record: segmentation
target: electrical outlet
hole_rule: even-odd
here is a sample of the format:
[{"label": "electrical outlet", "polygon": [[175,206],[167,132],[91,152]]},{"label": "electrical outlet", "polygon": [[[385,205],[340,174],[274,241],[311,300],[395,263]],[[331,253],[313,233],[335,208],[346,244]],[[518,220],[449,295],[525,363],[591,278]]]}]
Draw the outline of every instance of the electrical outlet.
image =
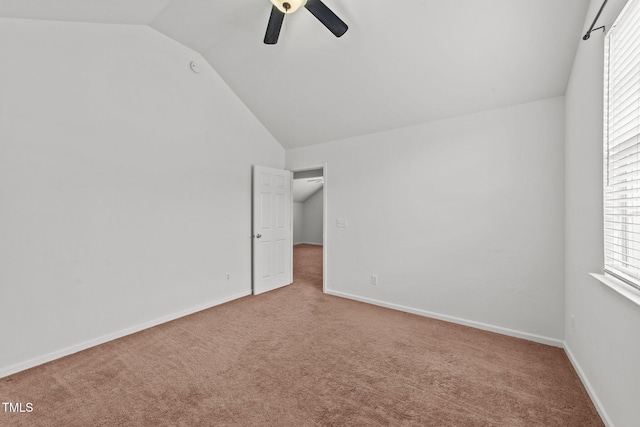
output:
[{"label": "electrical outlet", "polygon": [[372,274],[371,277],[371,285],[378,285],[378,276],[374,274]]},{"label": "electrical outlet", "polygon": [[570,324],[572,333],[575,333],[575,316],[572,314],[571,313],[570,320]]},{"label": "electrical outlet", "polygon": [[231,279],[231,273],[226,273],[225,277],[227,281],[230,281]]}]

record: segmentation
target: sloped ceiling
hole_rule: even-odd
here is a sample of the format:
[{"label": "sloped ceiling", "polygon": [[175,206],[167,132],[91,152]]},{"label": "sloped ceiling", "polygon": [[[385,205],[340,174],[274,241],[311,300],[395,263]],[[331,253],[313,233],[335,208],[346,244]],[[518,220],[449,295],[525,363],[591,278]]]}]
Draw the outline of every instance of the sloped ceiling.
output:
[{"label": "sloped ceiling", "polygon": [[402,2],[375,0],[323,0],[327,5],[350,26],[344,37],[336,38],[305,9],[287,17],[277,45],[265,46],[262,42],[271,7],[269,0],[0,0],[0,16],[5,17],[148,25],[202,54],[253,113],[286,149],[346,138],[564,94],[575,52],[581,37],[589,0],[406,0]]},{"label": "sloped ceiling", "polygon": [[307,201],[310,197],[319,191],[323,187],[323,183],[315,179],[304,178],[302,179],[294,179],[292,191],[293,195],[293,203],[303,203]]},{"label": "sloped ceiling", "polygon": [[161,13],[172,0],[0,0],[0,17],[17,18],[85,22],[120,24],[136,24],[145,25],[150,24],[157,15]]}]

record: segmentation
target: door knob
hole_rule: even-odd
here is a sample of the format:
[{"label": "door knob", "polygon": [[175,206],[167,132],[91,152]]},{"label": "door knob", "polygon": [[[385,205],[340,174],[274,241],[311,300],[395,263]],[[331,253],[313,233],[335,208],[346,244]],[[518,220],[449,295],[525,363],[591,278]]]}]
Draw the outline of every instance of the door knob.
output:
[{"label": "door knob", "polygon": [[256,238],[260,238],[263,236],[261,234],[257,234],[256,237]]}]

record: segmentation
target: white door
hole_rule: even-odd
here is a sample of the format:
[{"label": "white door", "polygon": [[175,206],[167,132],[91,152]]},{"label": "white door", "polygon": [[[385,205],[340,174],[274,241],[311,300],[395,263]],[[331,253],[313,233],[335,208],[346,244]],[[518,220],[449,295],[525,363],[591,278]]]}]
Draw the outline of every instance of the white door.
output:
[{"label": "white door", "polygon": [[292,283],[292,224],[291,172],[284,170],[276,169],[255,165],[253,173],[253,293],[258,294],[284,286]]}]

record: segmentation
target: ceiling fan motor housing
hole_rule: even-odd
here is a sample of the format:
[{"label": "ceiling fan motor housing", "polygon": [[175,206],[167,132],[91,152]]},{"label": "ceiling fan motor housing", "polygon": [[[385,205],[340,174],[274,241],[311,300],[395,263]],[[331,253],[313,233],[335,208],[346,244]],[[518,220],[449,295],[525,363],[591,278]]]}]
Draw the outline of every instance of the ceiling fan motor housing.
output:
[{"label": "ceiling fan motor housing", "polygon": [[283,13],[289,14],[293,13],[306,4],[307,0],[270,0],[273,5],[279,10]]}]

